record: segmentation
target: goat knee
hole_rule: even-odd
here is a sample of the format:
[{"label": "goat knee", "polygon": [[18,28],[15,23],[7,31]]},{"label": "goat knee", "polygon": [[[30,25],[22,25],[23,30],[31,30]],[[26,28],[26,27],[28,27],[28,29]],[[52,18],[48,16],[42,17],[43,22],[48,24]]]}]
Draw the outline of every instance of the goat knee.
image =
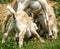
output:
[{"label": "goat knee", "polygon": [[19,35],[19,47],[20,49],[23,44],[24,37],[25,33],[24,32],[20,32]]},{"label": "goat knee", "polygon": [[5,33],[3,36],[2,43],[4,43],[6,38],[8,37],[8,33]]}]

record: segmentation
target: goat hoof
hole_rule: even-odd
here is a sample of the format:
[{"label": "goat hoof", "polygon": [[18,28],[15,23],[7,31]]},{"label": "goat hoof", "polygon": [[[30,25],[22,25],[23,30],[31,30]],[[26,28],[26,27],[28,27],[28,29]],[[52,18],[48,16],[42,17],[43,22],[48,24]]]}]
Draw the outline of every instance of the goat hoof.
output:
[{"label": "goat hoof", "polygon": [[3,38],[2,43],[5,43],[5,40]]},{"label": "goat hoof", "polygon": [[39,40],[43,43],[45,43],[45,41],[43,40]]}]

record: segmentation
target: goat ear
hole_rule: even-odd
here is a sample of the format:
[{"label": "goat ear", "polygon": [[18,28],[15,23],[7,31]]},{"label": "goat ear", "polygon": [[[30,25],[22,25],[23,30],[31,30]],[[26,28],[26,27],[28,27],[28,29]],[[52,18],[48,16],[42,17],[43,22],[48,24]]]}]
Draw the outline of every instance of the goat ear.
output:
[{"label": "goat ear", "polygon": [[12,13],[15,14],[15,10],[9,5],[7,5],[7,9]]}]

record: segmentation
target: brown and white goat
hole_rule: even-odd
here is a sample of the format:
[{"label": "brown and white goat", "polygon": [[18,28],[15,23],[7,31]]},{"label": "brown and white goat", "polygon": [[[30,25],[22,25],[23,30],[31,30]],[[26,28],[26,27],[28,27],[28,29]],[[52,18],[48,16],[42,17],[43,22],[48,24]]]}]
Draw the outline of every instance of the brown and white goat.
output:
[{"label": "brown and white goat", "polygon": [[[19,31],[19,46],[20,48],[23,44],[24,35],[27,34],[30,35],[32,33],[39,41],[44,42],[44,39],[43,41],[37,32],[36,33],[37,28],[36,24],[32,21],[32,19],[28,16],[26,12],[22,11],[19,11],[15,12],[13,8],[9,5],[7,7],[11,14],[13,14],[13,18],[11,19],[13,19],[6,33],[5,33],[3,37],[2,42],[4,42],[6,38],[7,38],[10,31],[12,30],[13,26],[16,27]],[[14,25],[15,25],[16,26],[14,26]],[[27,32],[28,33],[26,33],[26,32]]]}]

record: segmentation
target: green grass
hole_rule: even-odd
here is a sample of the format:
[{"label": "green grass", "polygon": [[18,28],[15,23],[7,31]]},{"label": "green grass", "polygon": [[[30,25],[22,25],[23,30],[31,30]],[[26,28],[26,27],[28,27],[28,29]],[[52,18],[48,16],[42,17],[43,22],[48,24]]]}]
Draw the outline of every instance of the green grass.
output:
[{"label": "green grass", "polygon": [[13,1],[14,0],[0,0],[0,3],[4,4],[5,3],[9,3]]},{"label": "green grass", "polygon": [[[44,43],[39,42],[39,40],[35,39],[29,39],[24,41],[24,44],[21,49],[60,49],[60,33],[59,36],[57,40],[53,40],[51,41],[47,39],[46,38],[46,42]],[[8,38],[5,43],[2,44],[1,42],[2,38],[2,34],[0,32],[0,49],[19,49],[17,44],[15,40],[14,41],[12,36],[8,37]]]}]

